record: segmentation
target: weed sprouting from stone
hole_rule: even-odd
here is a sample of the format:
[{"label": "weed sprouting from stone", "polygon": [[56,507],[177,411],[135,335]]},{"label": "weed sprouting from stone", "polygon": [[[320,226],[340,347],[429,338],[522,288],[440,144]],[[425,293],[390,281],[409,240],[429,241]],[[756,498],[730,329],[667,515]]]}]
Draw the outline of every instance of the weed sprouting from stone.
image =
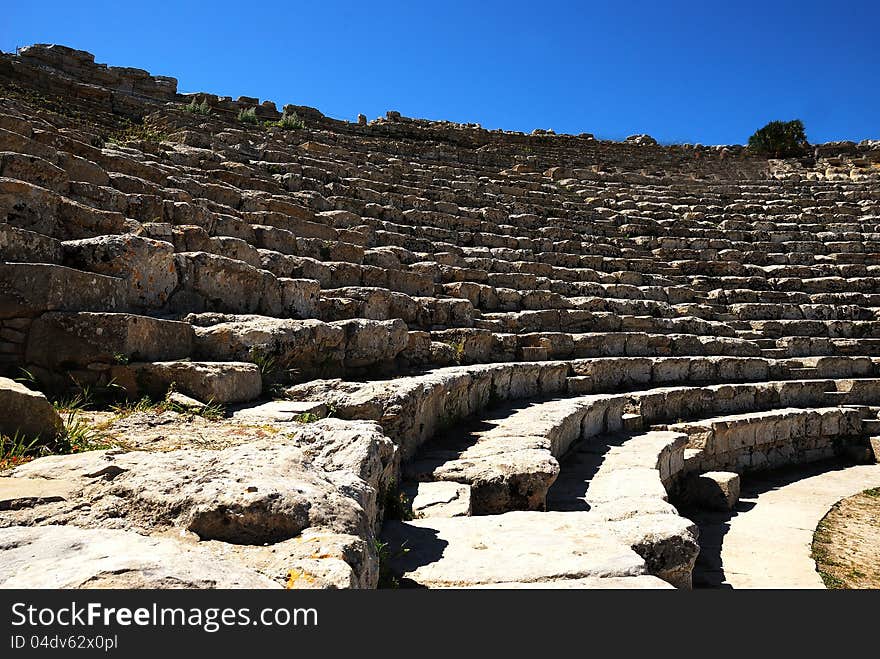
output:
[{"label": "weed sprouting from stone", "polygon": [[258,366],[261,375],[264,379],[274,374],[277,370],[277,365],[275,357],[266,353],[258,348],[255,347],[250,349],[250,361]]},{"label": "weed sprouting from stone", "polygon": [[256,115],[256,108],[248,108],[246,109],[242,109],[238,112],[237,116],[237,120],[242,123],[257,125],[258,123],[258,119]]},{"label": "weed sprouting from stone", "polygon": [[167,412],[172,412],[187,416],[198,416],[210,421],[218,421],[226,417],[226,410],[224,406],[211,400],[204,404],[192,405],[187,405],[175,399],[176,386],[172,383],[163,399],[155,400],[149,396],[145,396],[135,401],[124,401],[110,407],[119,419],[138,413],[161,414]]},{"label": "weed sprouting from stone", "polygon": [[384,510],[386,519],[394,519],[408,521],[414,519],[414,514],[412,508],[412,503],[407,495],[397,488],[396,481],[392,479],[388,484],[384,493]]},{"label": "weed sprouting from stone", "polygon": [[33,437],[27,437],[17,430],[12,436],[0,434],[0,471],[12,468],[27,461],[36,456],[39,452],[39,436]]},{"label": "weed sprouting from stone", "polygon": [[192,114],[206,116],[211,115],[212,111],[206,99],[203,99],[199,104],[194,97],[191,102],[183,108],[187,111]]},{"label": "weed sprouting from stone", "polygon": [[286,130],[295,130],[304,128],[305,124],[298,116],[295,112],[288,113],[286,112],[282,114],[281,120],[275,121],[268,121],[264,122],[264,126],[269,127],[277,127]]},{"label": "weed sprouting from stone", "polygon": [[376,553],[379,565],[379,573],[378,588],[385,589],[396,589],[400,588],[400,583],[399,579],[392,569],[390,563],[393,558],[397,558],[411,551],[406,545],[406,541],[400,546],[396,552],[392,553],[389,543],[382,541],[379,539],[374,539],[373,545]]}]

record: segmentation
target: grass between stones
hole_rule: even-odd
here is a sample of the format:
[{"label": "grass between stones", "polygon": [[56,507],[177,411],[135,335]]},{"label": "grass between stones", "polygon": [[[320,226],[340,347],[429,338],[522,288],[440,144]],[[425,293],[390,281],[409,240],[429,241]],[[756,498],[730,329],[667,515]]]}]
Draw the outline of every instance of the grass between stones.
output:
[{"label": "grass between stones", "polygon": [[12,436],[0,435],[0,471],[10,469],[36,458],[48,455],[72,454],[92,450],[106,449],[111,447],[102,433],[81,418],[79,409],[60,409],[63,425],[61,432],[53,438],[44,439],[39,436],[29,437],[17,432]]},{"label": "grass between stones", "polygon": [[812,556],[825,585],[828,589],[880,589],[880,488],[873,488],[837,502],[817,525],[812,544]]},{"label": "grass between stones", "polygon": [[111,406],[112,411],[116,414],[116,418],[123,418],[132,414],[142,412],[161,414],[168,411],[180,414],[198,416],[211,421],[218,421],[226,417],[225,408],[219,404],[210,402],[202,406],[190,406],[174,401],[171,390],[162,401],[156,401],[148,397],[144,397],[136,401],[127,401]]},{"label": "grass between stones", "polygon": [[[19,432],[11,436],[0,434],[0,471],[11,469],[38,457],[78,453],[86,451],[107,449],[118,445],[106,431],[114,421],[141,412],[159,415],[165,412],[174,412],[185,417],[200,417],[208,421],[219,421],[227,417],[225,407],[210,400],[204,404],[182,397],[177,397],[173,383],[163,399],[158,401],[145,397],[133,402],[122,397],[123,389],[113,383],[99,389],[80,385],[75,393],[67,397],[54,400],[52,404],[62,420],[62,429],[56,436],[48,438],[27,436]],[[114,413],[112,419],[101,423],[93,423],[86,411],[108,409]],[[34,377],[26,371],[19,381],[32,382]],[[314,419],[302,419],[303,424]]]}]

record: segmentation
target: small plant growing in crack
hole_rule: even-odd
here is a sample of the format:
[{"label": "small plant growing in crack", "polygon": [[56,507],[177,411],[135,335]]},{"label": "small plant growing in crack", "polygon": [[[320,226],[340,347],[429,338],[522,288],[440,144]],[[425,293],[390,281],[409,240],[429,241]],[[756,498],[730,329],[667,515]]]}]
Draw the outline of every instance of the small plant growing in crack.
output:
[{"label": "small plant growing in crack", "polygon": [[255,108],[249,108],[245,109],[241,109],[237,115],[237,120],[242,123],[257,125],[259,122],[257,117]]},{"label": "small plant growing in crack", "polygon": [[192,114],[206,116],[211,115],[212,111],[206,99],[203,99],[201,103],[197,102],[196,98],[193,98],[191,102],[183,108],[187,111]]},{"label": "small plant growing in crack", "polygon": [[393,478],[387,485],[383,494],[385,518],[406,521],[414,520],[414,515],[412,507],[412,503],[407,495],[398,489],[396,482]]},{"label": "small plant growing in crack", "polygon": [[388,543],[374,538],[374,550],[376,553],[379,565],[379,573],[378,588],[384,588],[396,589],[400,588],[400,581],[391,568],[390,562],[394,559],[403,556],[411,550],[406,545],[406,540],[393,554]]},{"label": "small plant growing in crack", "polygon": [[275,357],[266,353],[258,347],[252,347],[249,352],[250,361],[258,366],[261,376],[265,379],[273,375],[277,372],[277,365]]}]

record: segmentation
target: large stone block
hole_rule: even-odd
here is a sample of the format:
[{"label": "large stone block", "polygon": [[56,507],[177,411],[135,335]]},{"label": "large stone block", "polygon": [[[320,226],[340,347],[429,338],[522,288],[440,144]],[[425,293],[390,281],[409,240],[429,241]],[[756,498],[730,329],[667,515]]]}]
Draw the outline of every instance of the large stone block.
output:
[{"label": "large stone block", "polygon": [[35,185],[60,193],[66,193],[69,186],[67,174],[64,170],[38,156],[8,151],[0,151],[0,176],[29,182]]},{"label": "large stone block", "polygon": [[22,384],[7,378],[0,377],[0,433],[11,437],[18,433],[28,438],[39,437],[44,440],[49,440],[61,430],[62,422],[52,405],[42,393],[29,389]]},{"label": "large stone block", "polygon": [[258,398],[262,391],[262,380],[259,367],[254,363],[225,362],[157,361],[150,363],[136,363],[114,367],[112,371],[115,381],[134,397],[146,395],[162,399],[171,388],[203,402],[211,402],[223,404],[247,402]]},{"label": "large stone block", "polygon": [[[186,318],[196,325],[195,355],[200,359],[219,360],[253,361],[258,359],[271,360],[271,371],[282,379],[285,373],[293,371],[307,375],[325,375],[340,369],[344,358],[346,332],[343,327],[315,320],[299,320],[271,318],[262,316],[220,316],[214,319],[212,314],[193,314]],[[204,327],[198,325],[208,320],[212,321]]]},{"label": "large stone block", "polygon": [[41,588],[45,589],[110,588],[134,589],[199,588],[281,588],[279,584],[245,566],[221,559],[203,547],[169,538],[147,537],[132,531],[101,529],[84,529],[73,526],[50,525],[35,527],[16,526],[2,530],[6,541],[0,549],[0,588]]},{"label": "large stone block", "polygon": [[58,198],[57,194],[45,188],[20,180],[5,178],[0,178],[0,220],[19,228],[50,236],[56,237],[56,231],[58,224]]},{"label": "large stone block", "polygon": [[60,263],[62,259],[62,243],[42,234],[17,228],[9,224],[1,223],[0,228],[0,261],[21,262],[31,262],[51,264]]},{"label": "large stone block", "polygon": [[172,300],[172,306],[179,306],[181,311],[218,311],[232,313],[258,313],[270,299],[273,291],[280,302],[277,280],[269,271],[255,268],[241,261],[203,252],[181,252],[174,255],[180,283],[180,290]]},{"label": "large stone block", "polygon": [[193,346],[194,335],[192,327],[188,323],[158,319],[125,313],[49,312],[36,319],[31,326],[26,351],[26,362],[51,370],[61,370],[87,366],[94,363],[112,364],[126,361],[179,359],[190,356]]},{"label": "large stone block", "polygon": [[[30,505],[4,511],[0,525],[8,527],[64,524],[77,530],[76,539],[88,545],[91,537],[100,547],[102,535],[80,534],[79,530],[121,529],[117,532],[179,537],[183,530],[200,538],[200,564],[220,565],[221,571],[249,568],[285,586],[303,574],[321,577],[313,559],[325,556],[331,566],[349,565],[350,578],[316,578],[328,588],[341,585],[375,588],[379,573],[373,533],[381,518],[381,494],[397,476],[396,449],[375,424],[328,419],[309,424],[294,424],[270,437],[216,450],[190,448],[164,452],[131,451],[121,452],[93,451],[79,454],[41,458],[21,466],[9,475],[13,480],[46,482],[30,499]],[[136,545],[120,545],[112,550],[120,555],[108,563],[125,572],[126,560],[133,566],[130,585],[137,585],[137,564],[142,556]],[[58,561],[41,583],[64,582],[75,566]],[[173,556],[156,546],[157,561],[169,571],[177,566]],[[93,555],[77,553],[84,570],[91,570]],[[4,566],[20,568],[10,557],[0,561]],[[39,553],[60,561],[46,546]],[[250,582],[252,587],[265,587],[265,583]]]},{"label": "large stone block", "polygon": [[131,234],[109,235],[70,241],[63,243],[65,265],[79,269],[126,279],[129,302],[135,307],[156,308],[165,306],[178,284],[174,255],[174,248],[172,244]]},{"label": "large stone block", "polygon": [[739,498],[740,492],[740,478],[738,474],[731,472],[712,471],[697,475],[693,474],[683,480],[681,494],[685,501],[692,505],[712,510],[725,511],[733,510]]},{"label": "large stone block", "polygon": [[128,305],[127,287],[123,279],[85,272],[57,265],[33,263],[0,263],[0,318],[34,317],[46,311],[62,310],[89,311],[125,311]]},{"label": "large stone block", "polygon": [[330,324],[342,328],[345,332],[345,351],[344,362],[346,367],[352,368],[363,367],[393,359],[407,347],[408,340],[407,336],[408,332],[406,324],[402,320],[378,321],[355,319],[346,321],[340,321]]},{"label": "large stone block", "polygon": [[[404,582],[431,587],[457,587],[504,582],[524,582],[539,583],[589,577],[633,576],[647,573],[644,561],[623,541],[611,534],[588,513],[511,512],[496,516],[438,518],[386,523],[382,537],[390,544],[392,558],[390,567]],[[400,546],[404,546],[410,551],[398,552]]]}]

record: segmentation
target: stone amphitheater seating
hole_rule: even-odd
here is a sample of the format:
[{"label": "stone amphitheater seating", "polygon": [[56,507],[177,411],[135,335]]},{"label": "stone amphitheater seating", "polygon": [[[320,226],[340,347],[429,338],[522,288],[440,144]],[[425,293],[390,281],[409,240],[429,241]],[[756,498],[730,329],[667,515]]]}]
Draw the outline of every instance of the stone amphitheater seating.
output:
[{"label": "stone amphitheater seating", "polygon": [[[261,123],[281,118],[273,101],[178,93],[175,79],[95,63],[91,55],[59,46],[35,45],[0,60],[0,377],[30,373],[32,387],[58,397],[82,387],[121,387],[130,398],[163,397],[170,388],[200,401],[228,404],[227,424],[270,428],[279,438],[208,449],[106,451],[38,459],[0,477],[0,522],[23,538],[15,560],[41,564],[50,545],[86,541],[131,549],[127,566],[141,581],[107,580],[114,567],[89,556],[98,583],[149,586],[157,583],[154,555],[169,555],[165,578],[206,586],[376,587],[380,574],[377,538],[412,550],[388,560],[401,583],[439,587],[688,587],[699,547],[697,528],[673,506],[695,476],[721,470],[742,473],[839,455],[868,459],[880,419],[880,143],[820,145],[812,158],[770,162],[739,147],[663,146],[542,133],[532,135],[402,117],[394,112],[365,125],[330,119],[311,107],[288,106],[306,125],[298,130],[237,121],[238,110],[254,108]],[[419,519],[386,520],[387,501],[398,485],[410,494]],[[51,418],[45,398],[5,385],[9,411],[28,406]],[[196,548],[144,537],[179,528],[201,540]],[[212,583],[198,566],[207,555],[230,565],[227,577]],[[47,584],[23,580],[0,569],[2,585]],[[186,111],[191,100],[207,102],[209,116]],[[203,492],[191,491],[183,473],[208,484]],[[88,582],[60,575],[56,584],[74,587]],[[302,424],[302,414],[337,417]]]}]

